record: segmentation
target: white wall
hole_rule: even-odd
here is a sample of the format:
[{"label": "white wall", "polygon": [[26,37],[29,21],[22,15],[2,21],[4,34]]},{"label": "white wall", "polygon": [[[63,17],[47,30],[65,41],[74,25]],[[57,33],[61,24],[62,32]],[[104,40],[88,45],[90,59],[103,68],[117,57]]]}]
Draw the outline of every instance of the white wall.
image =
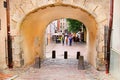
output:
[{"label": "white wall", "polygon": [[57,29],[57,20],[56,20],[52,22],[47,26],[46,31],[46,33],[51,34],[52,37],[52,34],[56,33],[55,32],[56,27]]},{"label": "white wall", "polygon": [[[113,15],[114,13],[113,18],[113,26],[112,39],[112,48],[120,52],[120,4],[119,6],[120,0],[115,0],[114,4],[115,2],[114,7],[114,11]],[[119,52],[119,54],[120,54],[120,53]]]},{"label": "white wall", "polygon": [[112,35],[111,48],[112,46],[111,50],[110,65],[110,72],[115,79],[116,80],[120,80],[120,72],[119,74],[120,70],[120,3],[119,5],[120,1],[120,0],[114,0],[114,6],[113,21],[113,26]]}]

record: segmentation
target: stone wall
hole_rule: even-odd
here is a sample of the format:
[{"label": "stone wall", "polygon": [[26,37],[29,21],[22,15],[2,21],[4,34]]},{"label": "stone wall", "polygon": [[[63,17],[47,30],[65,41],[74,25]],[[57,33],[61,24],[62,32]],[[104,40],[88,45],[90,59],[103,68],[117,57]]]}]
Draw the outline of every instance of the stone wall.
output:
[{"label": "stone wall", "polygon": [[40,8],[38,7],[44,6],[50,4],[54,4],[59,5],[60,3],[67,4],[68,4],[79,7],[88,12],[93,16],[94,16],[95,19],[97,23],[98,27],[97,26],[98,30],[97,39],[96,48],[100,61],[103,60],[103,57],[100,56],[103,54],[104,51],[103,50],[104,43],[103,45],[104,35],[103,37],[104,33],[104,25],[107,25],[108,24],[109,6],[109,0],[12,0],[10,3],[10,9],[11,25],[10,23],[11,29],[11,35],[14,37],[13,42],[13,50],[14,62],[15,66],[20,66],[20,64],[17,64],[23,59],[19,59],[21,58],[20,55],[23,55],[22,49],[20,47],[21,41],[22,43],[22,38],[18,37],[22,35],[18,34],[20,33],[20,28],[21,22],[24,18],[27,15],[32,11],[35,9]]}]

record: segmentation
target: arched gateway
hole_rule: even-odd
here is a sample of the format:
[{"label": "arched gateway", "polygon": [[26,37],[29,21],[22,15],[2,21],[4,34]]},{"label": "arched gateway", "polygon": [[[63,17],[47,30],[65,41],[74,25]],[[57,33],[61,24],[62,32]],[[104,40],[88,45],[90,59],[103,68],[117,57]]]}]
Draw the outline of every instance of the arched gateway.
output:
[{"label": "arched gateway", "polygon": [[[103,2],[94,2],[94,0],[93,1],[93,3],[89,2],[90,1],[83,3],[85,2],[80,3],[80,6],[76,5],[73,0],[70,0],[74,2],[70,3],[68,0],[68,3],[64,2],[64,0],[63,1],[63,2],[60,0],[47,4],[49,3],[44,4],[44,0],[38,1],[40,3],[37,3],[37,0],[31,0],[31,2],[28,0],[21,2],[21,4],[20,4],[15,0],[15,1],[13,4],[11,1],[11,15],[11,23],[12,27],[14,26],[18,26],[14,29],[15,28],[11,28],[13,32],[11,35],[14,37],[13,46],[13,58],[14,66],[20,66],[22,61],[24,62],[24,65],[28,65],[32,63],[37,55],[38,55],[42,58],[44,58],[44,47],[45,41],[44,43],[45,32],[47,25],[54,20],[62,18],[70,18],[75,19],[82,22],[86,27],[88,32],[87,44],[88,48],[87,50],[88,54],[87,58],[88,62],[92,64],[93,66],[97,68],[98,66],[98,59],[103,59],[104,57],[102,56],[101,58],[101,53],[103,56],[103,49],[102,49],[104,45],[103,42],[104,26],[107,22],[108,8],[102,9],[102,6]],[[37,43],[35,43],[35,40],[38,39]],[[108,0],[105,2],[103,3],[108,3]],[[92,6],[89,6],[93,4],[97,4]],[[42,6],[41,4],[38,4],[43,2]],[[82,4],[83,7],[81,7]],[[28,1],[29,3],[26,2]],[[51,1],[53,0],[49,0]]]},{"label": "arched gateway", "polygon": [[[34,59],[37,54],[40,55],[41,58],[43,58],[44,54],[43,55],[44,45],[44,41],[45,31],[48,24],[52,21],[56,19],[65,18],[72,18],[80,21],[85,24],[86,28],[87,26],[88,34],[88,58],[87,58],[90,63],[95,66],[96,66],[96,54],[97,56],[96,48],[96,44],[97,28],[97,24],[93,16],[86,11],[82,9],[71,5],[59,4],[51,4],[53,5],[49,5],[41,7],[33,11],[26,15],[26,16],[23,20],[20,26],[20,29],[21,35],[23,39],[22,50],[23,48],[25,64],[28,64],[34,61]],[[39,40],[37,44],[40,44],[36,47],[33,41],[37,38],[39,38]]]}]

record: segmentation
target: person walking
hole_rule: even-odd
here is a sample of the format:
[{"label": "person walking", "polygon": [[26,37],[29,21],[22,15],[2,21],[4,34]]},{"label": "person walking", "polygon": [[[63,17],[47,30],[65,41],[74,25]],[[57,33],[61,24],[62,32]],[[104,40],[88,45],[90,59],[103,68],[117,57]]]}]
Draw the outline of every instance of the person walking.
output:
[{"label": "person walking", "polygon": [[72,35],[69,35],[69,46],[72,46]]},{"label": "person walking", "polygon": [[64,41],[65,41],[64,35],[62,35],[61,38],[62,45],[64,45]]}]

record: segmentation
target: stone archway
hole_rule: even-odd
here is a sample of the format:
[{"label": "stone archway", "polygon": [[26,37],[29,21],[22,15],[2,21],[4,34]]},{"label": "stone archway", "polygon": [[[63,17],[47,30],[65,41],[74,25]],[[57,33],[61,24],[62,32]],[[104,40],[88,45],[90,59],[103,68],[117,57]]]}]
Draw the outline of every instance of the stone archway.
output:
[{"label": "stone archway", "polygon": [[[88,62],[90,62],[95,68],[96,66],[96,60],[97,56],[96,47],[96,39],[98,31],[97,24],[97,23],[94,17],[89,13],[81,8],[70,5],[60,4],[52,4],[50,5],[44,6],[37,9],[36,9],[28,14],[26,16],[23,20],[20,26],[20,30],[23,41],[22,42],[22,46],[21,46],[23,50],[24,55],[25,65],[32,63],[34,60],[36,55],[40,55],[41,59],[42,58],[44,57],[43,53],[44,44],[43,46],[44,40],[44,35],[46,28],[47,25],[52,21],[56,19],[63,18],[70,18],[75,19],[84,23],[87,28],[88,32],[88,55]],[[36,38],[38,41],[35,43]],[[38,45],[35,45],[36,44]]]}]

